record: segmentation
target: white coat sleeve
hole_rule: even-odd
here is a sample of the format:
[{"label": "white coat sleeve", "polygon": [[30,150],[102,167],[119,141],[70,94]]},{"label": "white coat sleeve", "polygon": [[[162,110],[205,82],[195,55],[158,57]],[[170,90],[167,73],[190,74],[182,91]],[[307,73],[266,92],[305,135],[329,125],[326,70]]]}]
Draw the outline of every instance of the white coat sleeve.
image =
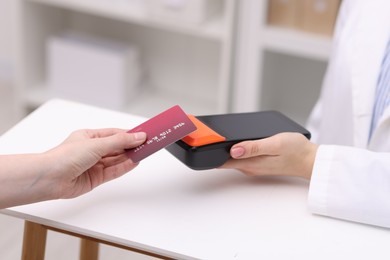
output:
[{"label": "white coat sleeve", "polygon": [[379,153],[357,148],[344,146],[324,145],[320,145],[315,160],[309,192],[309,209],[314,213],[347,220],[390,228],[390,153]]}]

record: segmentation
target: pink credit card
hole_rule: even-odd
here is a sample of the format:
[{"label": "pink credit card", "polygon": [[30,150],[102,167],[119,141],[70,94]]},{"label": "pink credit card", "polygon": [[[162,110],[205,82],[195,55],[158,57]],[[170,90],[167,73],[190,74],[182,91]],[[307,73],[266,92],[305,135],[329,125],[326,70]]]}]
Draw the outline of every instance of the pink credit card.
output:
[{"label": "pink credit card", "polygon": [[196,130],[196,127],[181,108],[177,105],[169,109],[148,120],[140,125],[128,131],[128,133],[139,132],[145,132],[147,135],[147,140],[141,145],[127,151],[127,154],[132,161],[136,163],[165,147],[181,139],[192,132]]}]

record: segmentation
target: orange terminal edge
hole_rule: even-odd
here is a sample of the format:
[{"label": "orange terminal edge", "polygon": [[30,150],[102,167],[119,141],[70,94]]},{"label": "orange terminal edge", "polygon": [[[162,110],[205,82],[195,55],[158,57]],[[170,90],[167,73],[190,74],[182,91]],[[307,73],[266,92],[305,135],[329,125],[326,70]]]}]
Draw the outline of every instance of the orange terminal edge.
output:
[{"label": "orange terminal edge", "polygon": [[198,129],[181,139],[183,141],[189,145],[194,147],[199,146],[225,141],[226,139],[225,137],[219,134],[210,128],[194,116],[192,115],[187,115],[192,122],[194,123],[197,128]]}]

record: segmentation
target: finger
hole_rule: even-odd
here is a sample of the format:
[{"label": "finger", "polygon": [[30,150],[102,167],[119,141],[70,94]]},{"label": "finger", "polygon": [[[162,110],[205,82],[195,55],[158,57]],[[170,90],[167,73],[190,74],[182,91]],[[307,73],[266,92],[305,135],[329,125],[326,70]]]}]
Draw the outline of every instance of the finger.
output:
[{"label": "finger", "polygon": [[91,149],[98,153],[100,157],[105,156],[109,154],[114,154],[120,151],[127,149],[133,148],[140,145],[146,141],[146,133],[142,132],[132,133],[121,132],[114,135],[102,138],[89,139],[93,146]]},{"label": "finger", "polygon": [[224,169],[234,169],[239,171],[248,176],[261,175],[262,175],[262,171],[259,164],[258,158],[248,158],[250,159],[238,160],[232,159],[227,161],[227,162],[219,168]]},{"label": "finger", "polygon": [[281,143],[278,137],[274,135],[274,137],[267,138],[254,141],[248,141],[242,142],[237,144],[232,147],[230,152],[231,156],[235,159],[243,159],[248,158],[265,155],[276,155],[280,154],[280,149]]},{"label": "finger", "polygon": [[255,157],[239,160],[232,159],[227,161],[221,168],[228,169],[235,169],[240,171],[246,175],[251,176],[277,175],[285,175],[279,171],[283,168],[283,166],[278,158],[279,157],[271,156],[262,156],[258,157]]},{"label": "finger", "polygon": [[107,182],[122,176],[135,168],[138,164],[139,163],[134,163],[129,159],[125,160],[120,163],[107,167],[104,171],[104,173],[103,182]]},{"label": "finger", "polygon": [[115,154],[107,156],[101,159],[101,163],[105,166],[103,167],[109,167],[113,165],[121,163],[129,159],[125,152],[123,152],[119,154]]},{"label": "finger", "polygon": [[222,169],[235,169],[239,168],[237,166],[237,162],[240,160],[229,159],[231,160],[226,161],[223,165],[218,168]]},{"label": "finger", "polygon": [[232,169],[243,170],[244,168],[248,168],[255,167],[261,164],[262,158],[248,158],[241,160],[231,159],[226,162],[221,166],[220,167],[220,168],[225,169]]},{"label": "finger", "polygon": [[138,164],[139,163],[133,163],[128,157],[127,159],[112,165],[108,166],[103,165],[99,164],[94,165],[87,173],[82,176],[86,178],[87,178],[89,183],[91,184],[91,189],[93,189],[102,184],[117,178],[134,169]]},{"label": "finger", "polygon": [[104,128],[100,129],[85,129],[80,131],[85,131],[87,135],[91,138],[101,138],[111,136],[120,133],[126,132],[126,130],[117,128]]},{"label": "finger", "polygon": [[103,128],[101,129],[80,129],[73,132],[65,139],[63,143],[71,142],[73,141],[89,139],[100,138],[111,136],[118,133],[122,133],[126,131],[126,130],[115,128]]}]

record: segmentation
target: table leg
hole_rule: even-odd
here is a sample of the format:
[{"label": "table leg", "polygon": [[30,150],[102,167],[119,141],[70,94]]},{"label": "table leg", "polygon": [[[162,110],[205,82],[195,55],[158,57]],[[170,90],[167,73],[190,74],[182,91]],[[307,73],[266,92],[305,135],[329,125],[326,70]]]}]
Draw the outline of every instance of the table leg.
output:
[{"label": "table leg", "polygon": [[24,233],[23,242],[22,256],[21,260],[44,260],[46,241],[47,233],[47,229],[42,225],[34,223],[29,221],[25,221]]},{"label": "table leg", "polygon": [[150,256],[161,259],[167,259],[171,260],[175,259],[146,251],[127,246],[122,245],[107,241],[86,236],[73,232],[47,226],[27,221],[25,221],[24,239],[23,242],[22,260],[44,260],[46,241],[47,234],[47,230],[50,230],[77,237],[81,238],[80,256],[80,260],[97,260],[98,258],[99,244],[102,243],[111,246]]},{"label": "table leg", "polygon": [[81,238],[80,255],[80,260],[98,260],[98,257],[99,243],[95,241],[91,240],[87,238]]}]

